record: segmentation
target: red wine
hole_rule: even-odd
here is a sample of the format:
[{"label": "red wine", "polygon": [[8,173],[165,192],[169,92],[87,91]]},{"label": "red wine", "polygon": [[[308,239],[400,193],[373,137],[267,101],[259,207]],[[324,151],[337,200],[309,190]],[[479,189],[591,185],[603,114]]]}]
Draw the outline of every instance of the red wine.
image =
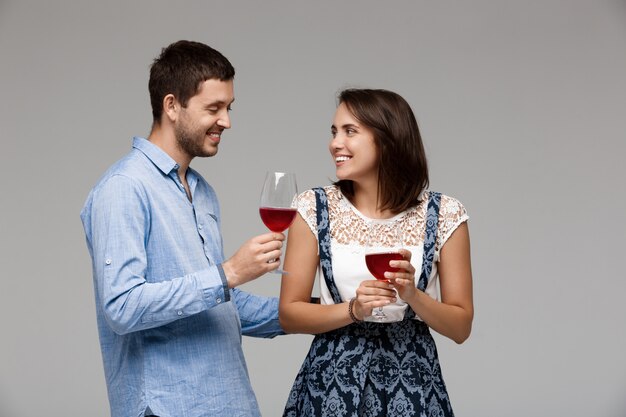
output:
[{"label": "red wine", "polygon": [[261,207],[259,210],[262,221],[271,231],[278,232],[282,232],[288,228],[293,221],[298,210],[294,208],[283,208]]},{"label": "red wine", "polygon": [[397,252],[381,252],[379,253],[366,254],[365,259],[367,267],[371,273],[376,279],[381,280],[388,280],[384,277],[384,273],[388,271],[391,272],[395,272],[399,271],[399,268],[391,267],[389,265],[390,260],[402,260],[403,258],[401,254]]}]

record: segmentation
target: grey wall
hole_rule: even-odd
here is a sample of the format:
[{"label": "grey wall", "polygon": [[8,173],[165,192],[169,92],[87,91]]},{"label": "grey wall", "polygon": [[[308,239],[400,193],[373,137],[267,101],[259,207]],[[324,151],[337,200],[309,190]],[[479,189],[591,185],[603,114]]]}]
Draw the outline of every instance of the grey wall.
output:
[{"label": "grey wall", "polygon": [[[336,91],[345,86],[378,87],[397,91],[411,103],[420,123],[431,166],[431,188],[459,198],[470,212],[476,315],[472,338],[461,346],[437,336],[445,378],[458,416],[626,416],[626,302],[626,276],[623,266],[626,231],[626,167],[626,2],[619,0],[338,1],[77,1],[0,0],[0,210],[0,416],[106,416],[108,408],[96,329],[90,264],[78,215],[88,191],[107,166],[128,151],[132,135],[148,135],[151,122],[147,89],[148,66],[163,46],[179,39],[201,40],[221,50],[237,68],[232,129],[224,135],[218,157],[192,163],[215,186],[222,200],[226,254],[231,254],[246,238],[264,231],[256,210],[265,170],[295,170],[301,190],[328,182],[335,171],[326,150]],[[311,336],[290,336],[268,341],[245,339],[244,344],[252,379],[264,416],[279,416]],[[280,282],[272,274],[246,286],[249,291],[277,296]]]}]

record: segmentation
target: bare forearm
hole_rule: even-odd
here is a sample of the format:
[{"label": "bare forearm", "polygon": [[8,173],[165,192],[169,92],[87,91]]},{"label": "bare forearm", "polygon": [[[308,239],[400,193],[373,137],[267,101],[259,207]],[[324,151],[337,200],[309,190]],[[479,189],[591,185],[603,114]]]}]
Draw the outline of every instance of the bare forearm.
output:
[{"label": "bare forearm", "polygon": [[411,300],[406,300],[410,306],[415,312],[427,325],[438,333],[451,339],[457,343],[462,343],[470,336],[473,317],[473,312],[460,306],[454,305],[449,305],[438,301],[432,298],[422,291],[416,291],[415,295]]},{"label": "bare forearm", "polygon": [[450,237],[441,250],[440,259],[438,263],[438,271],[440,282],[441,302],[435,300],[422,291],[416,290],[407,300],[417,315],[434,330],[460,344],[470,336],[474,311],[473,306],[472,283],[469,234],[467,223],[462,223]]},{"label": "bare forearm", "polygon": [[352,321],[348,313],[348,302],[339,304],[327,305],[312,304],[307,302],[301,302],[281,303],[279,311],[279,318],[282,328],[288,333],[319,334],[343,327],[352,323]]}]

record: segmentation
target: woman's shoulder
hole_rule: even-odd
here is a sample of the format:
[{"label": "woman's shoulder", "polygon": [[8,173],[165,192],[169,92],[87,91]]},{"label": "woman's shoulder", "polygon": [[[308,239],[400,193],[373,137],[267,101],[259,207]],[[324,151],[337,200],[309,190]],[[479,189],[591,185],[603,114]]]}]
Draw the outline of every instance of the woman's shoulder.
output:
[{"label": "woman's shoulder", "polygon": [[298,195],[298,200],[302,202],[315,202],[316,198],[316,189],[322,189],[328,201],[335,201],[341,198],[341,193],[338,187],[334,185],[329,185],[321,187],[316,187],[306,190]]},{"label": "woman's shoulder", "polygon": [[[440,249],[450,236],[458,227],[460,225],[469,219],[466,208],[457,198],[440,193],[440,201],[438,217],[438,242],[437,247]],[[433,191],[426,191],[424,198],[427,199],[432,195]]]},{"label": "woman's shoulder", "polygon": [[[461,201],[456,198],[442,193],[438,193],[440,196],[440,218],[442,213],[446,214],[466,212],[465,208]],[[424,192],[424,199],[429,199],[434,192],[435,191],[429,190]]]},{"label": "woman's shoulder", "polygon": [[318,187],[306,190],[299,194],[297,198],[297,203],[298,211],[310,228],[312,232],[316,235],[317,213],[316,188],[322,188],[327,200],[327,204],[332,212],[332,208],[341,196],[341,194],[336,186],[332,185],[328,185],[330,186]]}]

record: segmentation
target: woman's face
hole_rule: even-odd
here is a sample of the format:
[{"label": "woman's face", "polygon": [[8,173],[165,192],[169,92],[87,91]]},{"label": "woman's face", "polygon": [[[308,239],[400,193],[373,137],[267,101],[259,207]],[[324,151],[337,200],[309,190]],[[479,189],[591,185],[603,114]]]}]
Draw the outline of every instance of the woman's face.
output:
[{"label": "woman's face", "polygon": [[357,120],[343,102],[337,108],[331,129],[332,139],[329,144],[329,150],[335,162],[337,180],[351,180],[358,183],[373,181],[377,185],[378,173],[378,152],[373,133],[370,129]]}]

